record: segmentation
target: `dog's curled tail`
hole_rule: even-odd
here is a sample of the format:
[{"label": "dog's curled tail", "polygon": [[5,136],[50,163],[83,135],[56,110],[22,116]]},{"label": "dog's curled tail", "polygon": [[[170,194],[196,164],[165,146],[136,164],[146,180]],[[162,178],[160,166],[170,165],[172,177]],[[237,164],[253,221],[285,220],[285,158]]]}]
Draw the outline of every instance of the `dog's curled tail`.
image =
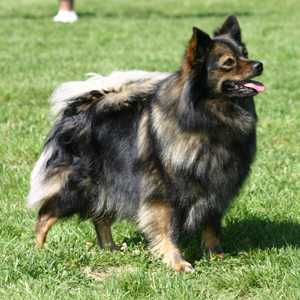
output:
[{"label": "dog's curled tail", "polygon": [[[147,89],[157,82],[164,79],[171,74],[167,73],[155,72],[150,72],[139,70],[133,70],[131,71],[116,71],[107,76],[103,76],[95,73],[88,74],[89,78],[87,80],[66,82],[57,87],[50,98],[50,102],[52,107],[52,113],[57,116],[64,112],[68,105],[76,99],[84,98],[92,92],[96,92],[99,94],[105,95],[109,94],[118,95],[123,103],[127,101],[125,93],[121,93],[128,85],[136,83],[147,82],[147,86],[139,86],[139,93],[143,87]],[[116,103],[115,99],[112,100],[108,98],[106,104],[111,107],[120,105],[120,102]]]},{"label": "dog's curled tail", "polygon": [[[65,201],[68,202],[65,206],[71,205],[76,206],[81,204],[72,199],[71,192],[67,188],[68,179],[77,172],[78,160],[82,159],[82,153],[89,151],[91,135],[91,124],[94,114],[103,112],[119,110],[137,101],[142,101],[144,93],[148,93],[156,83],[170,75],[167,73],[136,71],[120,72],[113,72],[110,76],[92,75],[88,80],[81,81],[66,82],[59,86],[53,93],[50,99],[52,106],[52,110],[56,116],[56,121],[48,137],[42,153],[40,157],[36,163],[31,175],[31,182],[30,191],[27,200],[27,206],[30,208],[38,208],[42,207],[44,203],[53,198],[60,196],[60,203]],[[94,109],[89,109],[93,104],[95,104]],[[81,174],[85,170],[80,170]]]}]

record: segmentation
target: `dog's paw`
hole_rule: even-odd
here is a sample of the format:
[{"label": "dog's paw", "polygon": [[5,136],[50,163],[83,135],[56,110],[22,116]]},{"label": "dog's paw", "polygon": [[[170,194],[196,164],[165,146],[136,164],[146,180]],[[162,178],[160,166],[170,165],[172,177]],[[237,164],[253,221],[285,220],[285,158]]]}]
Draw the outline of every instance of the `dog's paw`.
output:
[{"label": "dog's paw", "polygon": [[195,271],[191,264],[188,262],[182,259],[180,262],[176,263],[174,267],[175,271],[180,272],[193,272]]},{"label": "dog's paw", "polygon": [[217,247],[207,249],[209,258],[212,260],[216,258],[223,259],[225,255],[225,254],[221,246],[215,246]]},{"label": "dog's paw", "polygon": [[113,252],[116,251],[121,251],[121,246],[117,245],[113,243],[114,244],[107,245],[109,246],[105,249],[109,249],[108,250]]},{"label": "dog's paw", "polygon": [[185,260],[184,260],[180,254],[176,252],[172,252],[165,255],[163,260],[165,263],[176,271],[179,272],[194,272],[194,270],[191,264]]}]

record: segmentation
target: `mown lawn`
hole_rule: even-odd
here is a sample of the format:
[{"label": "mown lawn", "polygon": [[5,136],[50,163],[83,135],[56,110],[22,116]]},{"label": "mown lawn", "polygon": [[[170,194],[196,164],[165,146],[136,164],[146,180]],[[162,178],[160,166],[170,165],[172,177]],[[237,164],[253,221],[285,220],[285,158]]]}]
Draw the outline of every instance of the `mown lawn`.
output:
[{"label": "mown lawn", "polygon": [[[53,24],[52,17],[56,11],[56,1],[48,0],[0,1],[0,196],[0,299],[265,299],[300,299],[300,91],[300,4],[298,0],[275,1],[267,0],[235,1],[207,0],[196,1],[120,0],[99,1],[95,0],[78,1],[79,22],[71,25]],[[92,72],[108,73],[117,69],[138,69],[172,71],[178,67],[185,45],[191,34],[191,27],[195,25],[210,32],[222,23],[225,17],[233,12],[239,16],[251,57],[265,61],[265,72],[262,78],[268,90],[255,99],[259,116],[257,157],[252,174],[240,195],[225,219],[223,244],[227,254],[223,261],[217,260],[210,261],[201,255],[198,243],[188,243],[187,257],[194,262],[196,272],[191,274],[176,274],[151,257],[147,251],[143,238],[132,224],[123,222],[115,225],[114,237],[119,244],[127,242],[127,251],[111,253],[98,250],[92,226],[87,222],[80,223],[76,218],[60,223],[50,233],[46,248],[41,251],[34,250],[34,232],[35,212],[28,211],[25,205],[30,173],[51,123],[48,114],[49,109],[47,98],[55,86],[62,81],[82,79],[85,73]]]}]

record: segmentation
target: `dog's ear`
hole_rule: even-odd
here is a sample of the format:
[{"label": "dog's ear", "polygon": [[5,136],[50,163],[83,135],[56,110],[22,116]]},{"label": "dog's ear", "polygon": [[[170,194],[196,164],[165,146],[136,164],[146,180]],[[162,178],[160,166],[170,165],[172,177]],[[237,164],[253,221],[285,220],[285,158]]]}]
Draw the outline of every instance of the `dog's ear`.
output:
[{"label": "dog's ear", "polygon": [[201,61],[205,59],[205,55],[212,44],[212,40],[208,34],[195,27],[193,27],[193,33],[192,37],[189,42],[185,53],[185,62],[191,67],[196,63]]},{"label": "dog's ear", "polygon": [[214,32],[214,36],[226,35],[227,34],[231,36],[234,40],[240,44],[242,42],[241,31],[241,30],[237,17],[233,15],[230,15],[225,21],[223,25]]}]

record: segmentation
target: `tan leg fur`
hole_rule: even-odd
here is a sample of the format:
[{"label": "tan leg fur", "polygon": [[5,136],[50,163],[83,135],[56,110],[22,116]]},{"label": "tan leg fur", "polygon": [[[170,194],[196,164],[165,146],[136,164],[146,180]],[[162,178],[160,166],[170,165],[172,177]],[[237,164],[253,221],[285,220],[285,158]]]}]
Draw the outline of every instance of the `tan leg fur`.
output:
[{"label": "tan leg fur", "polygon": [[150,245],[152,253],[157,257],[161,257],[164,262],[169,266],[178,272],[183,271],[193,271],[191,264],[184,260],[179,249],[173,242],[171,238],[171,216],[172,210],[169,204],[162,201],[157,200],[142,206],[139,212],[139,225],[142,230],[150,241]]}]

